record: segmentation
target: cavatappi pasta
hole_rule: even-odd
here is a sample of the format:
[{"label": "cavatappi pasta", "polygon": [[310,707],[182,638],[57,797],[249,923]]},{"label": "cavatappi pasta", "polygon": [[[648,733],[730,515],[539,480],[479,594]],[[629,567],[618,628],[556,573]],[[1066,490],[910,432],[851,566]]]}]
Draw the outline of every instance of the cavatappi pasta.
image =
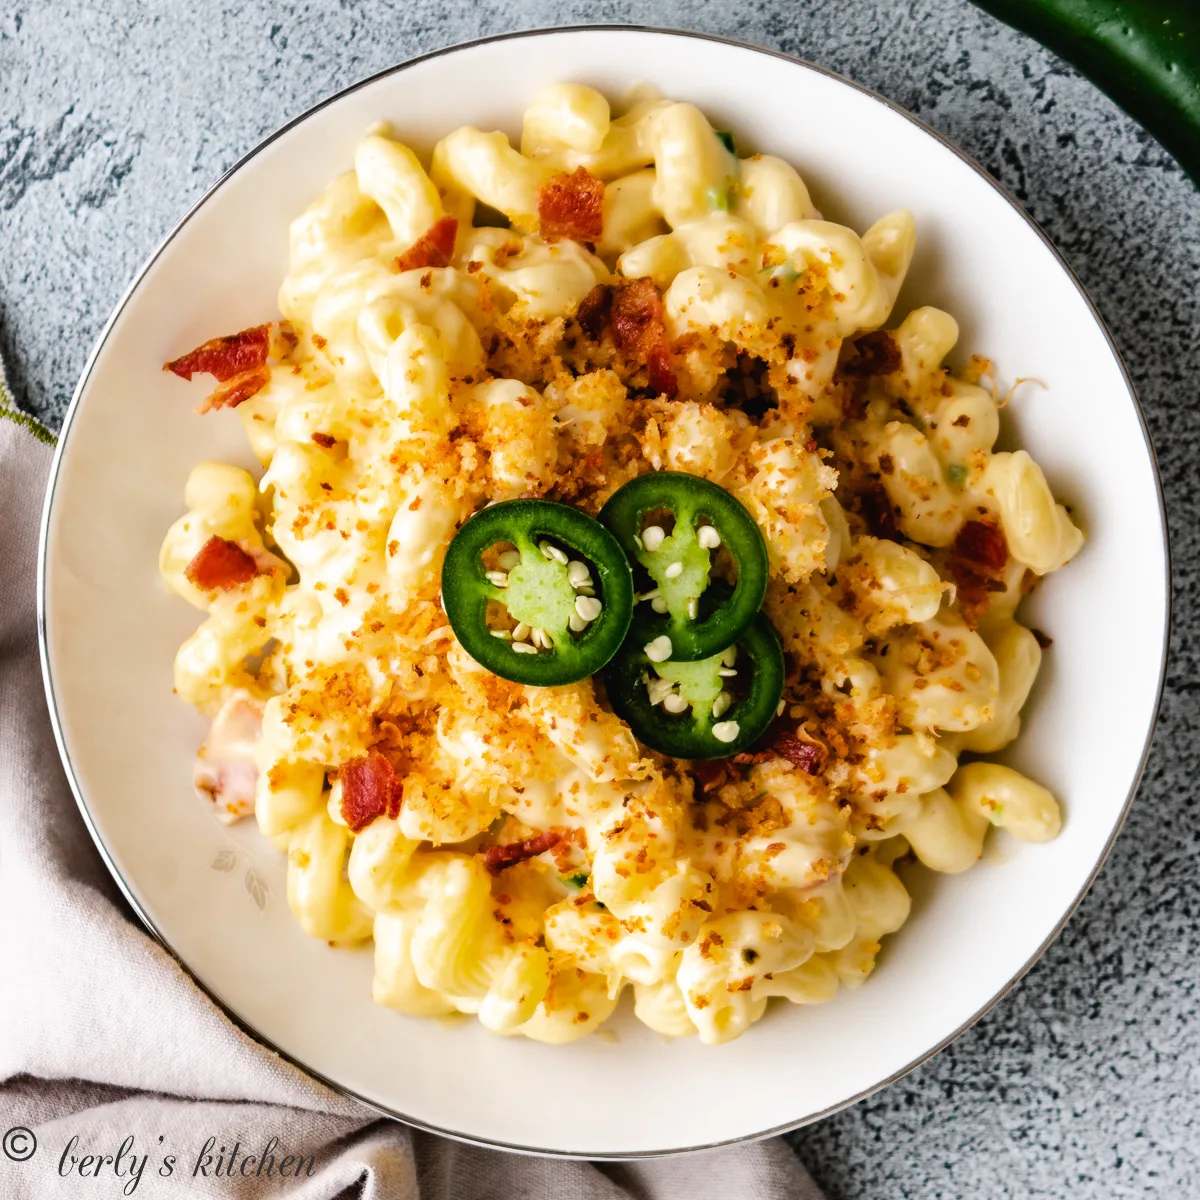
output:
[{"label": "cavatappi pasta", "polygon": [[[954,375],[943,365],[959,334],[953,317],[933,308],[893,314],[917,236],[909,213],[890,212],[861,234],[822,218],[796,170],[771,155],[740,157],[697,108],[642,89],[618,116],[592,88],[566,83],[543,90],[528,108],[518,148],[504,134],[464,127],[445,136],[426,163],[393,136],[373,132],[356,147],[353,164],[293,223],[279,325],[207,345],[189,363],[222,380],[211,406],[233,406],[264,469],[261,479],[221,462],[199,463],[160,554],[166,585],[208,615],[175,659],[175,691],[214,720],[196,775],[223,820],[251,814],[287,858],[288,902],[306,933],[338,945],[375,940],[374,1000],[414,1017],[465,1011],[495,1032],[563,1043],[597,1029],[629,989],[638,1019],[663,1034],[720,1043],[744,1033],[774,998],[814,1005],[862,982],[909,911],[905,863],[956,873],[976,864],[991,825],[1028,842],[1052,839],[1061,824],[1055,797],[1011,768],[958,756],[995,753],[1016,737],[1045,641],[1014,618],[1023,594],[1078,552],[1084,538],[1027,452],[995,452],[1000,408],[981,359]],[[593,515],[621,484],[658,469],[698,474],[734,494],[765,537],[771,568],[765,610],[784,641],[788,674],[777,737],[735,760],[693,765],[641,747],[592,680],[546,689],[515,685],[481,668],[457,643],[440,605],[440,564],[455,530],[487,503],[530,495],[560,500]],[[623,346],[594,316],[627,280],[652,280],[660,358]],[[524,845],[506,866],[487,851]]]}]

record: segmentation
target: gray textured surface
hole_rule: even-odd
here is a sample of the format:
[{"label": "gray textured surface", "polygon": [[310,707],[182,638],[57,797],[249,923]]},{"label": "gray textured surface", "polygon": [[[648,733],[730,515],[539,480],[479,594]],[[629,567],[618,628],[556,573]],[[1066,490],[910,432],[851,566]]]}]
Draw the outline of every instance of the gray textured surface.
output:
[{"label": "gray textured surface", "polygon": [[979,159],[1020,199],[1067,256],[1109,322],[1142,397],[1163,470],[1175,558],[1175,637],[1165,705],[1146,779],[1114,855],[1066,932],[1006,1002],[931,1063],[857,1107],[795,1135],[795,1143],[831,1197],[1200,1196],[1200,1026],[1197,991],[1200,974],[1199,706],[1194,635],[1200,621],[1197,454],[1200,449],[1200,198],[1164,152],[1088,84],[1034,45],[957,0],[844,0],[627,3],[415,2],[174,4],[167,0],[114,0],[95,4],[18,1],[0,15],[0,342],[20,401],[53,424],[59,421],[89,347],[111,306],[156,241],[219,174],[268,132],[321,97],[397,60],[468,37],[560,22],[620,20],[681,26],[737,36],[801,55],[868,85],[914,111]]}]

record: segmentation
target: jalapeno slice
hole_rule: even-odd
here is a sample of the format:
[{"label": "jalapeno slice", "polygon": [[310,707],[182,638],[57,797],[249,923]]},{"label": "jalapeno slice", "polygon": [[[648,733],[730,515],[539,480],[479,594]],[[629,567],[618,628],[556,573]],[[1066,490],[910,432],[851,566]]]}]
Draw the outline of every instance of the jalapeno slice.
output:
[{"label": "jalapeno slice", "polygon": [[[678,663],[708,659],[737,640],[753,621],[762,604],[768,579],[768,557],[763,537],[751,515],[730,493],[702,478],[677,472],[658,472],[638,477],[623,486],[607,501],[598,519],[612,531],[631,561],[638,563],[647,585],[637,597],[632,626],[633,637],[641,646],[666,636],[670,641],[669,659]],[[736,585],[701,619],[701,599],[709,588],[714,559],[723,546],[736,566]],[[661,522],[674,522],[669,532]]]},{"label": "jalapeno slice", "polygon": [[578,510],[556,502],[528,499],[496,503],[475,514],[462,526],[447,550],[442,573],[442,603],[450,623],[463,648],[481,665],[507,680],[537,686],[555,686],[573,682],[598,672],[619,648],[630,626],[634,595],[631,568],[616,539],[597,521]]},{"label": "jalapeno slice", "polygon": [[709,658],[691,662],[652,662],[632,637],[604,671],[609,703],[642,743],[662,753],[685,759],[700,760],[723,758],[748,748],[761,736],[775,718],[783,692],[785,667],[780,638],[765,615],[758,613],[736,644]]}]

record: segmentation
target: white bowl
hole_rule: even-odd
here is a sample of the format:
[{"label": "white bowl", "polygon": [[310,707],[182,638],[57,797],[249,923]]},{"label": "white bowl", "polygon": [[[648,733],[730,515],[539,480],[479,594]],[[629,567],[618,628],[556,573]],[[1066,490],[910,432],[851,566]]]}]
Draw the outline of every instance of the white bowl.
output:
[{"label": "white bowl", "polygon": [[[710,1146],[791,1128],[848,1104],[912,1068],[977,1019],[1037,959],[1079,900],[1112,844],[1144,764],[1162,677],[1168,610],[1165,529],[1153,458],[1130,384],[1099,318],[1064,263],[1026,217],[981,170],[906,113],[829,73],[770,52],[695,35],[595,27],[513,35],[426,56],[349,89],[275,134],[227,174],[170,233],[116,309],[86,366],[63,431],[46,508],[39,586],[45,677],[63,760],[96,843],[137,912],[210,994],[251,1031],[323,1080],[405,1121],[468,1140],[544,1153],[619,1158]],[[334,951],[302,934],[287,909],[282,858],[251,827],[221,828],[191,793],[192,760],[205,724],[171,695],[173,654],[199,618],[160,585],[155,558],[165,529],[181,512],[185,475],[204,456],[253,465],[238,422],[220,414],[201,419],[161,362],[210,336],[271,318],[285,263],[288,224],[334,175],[350,167],[355,139],[382,117],[421,152],[461,123],[518,132],[521,109],[538,88],[557,79],[582,80],[615,95],[640,79],[698,105],[746,146],[779,154],[797,165],[824,213],[859,228],[899,206],[916,214],[919,249],[898,312],[924,302],[946,307],[962,323],[961,349],[994,357],[1007,377],[1036,376],[1047,388],[1026,388],[1008,409],[1006,436],[1029,448],[1090,535],[1085,551],[1032,598],[1029,619],[1055,638],[1010,761],[1051,787],[1065,803],[1066,828],[1051,845],[1022,845],[994,832],[984,862],[961,877],[928,877],[918,889],[913,914],[865,985],[817,1008],[778,1007],[739,1041],[719,1047],[663,1040],[625,1015],[610,1036],[559,1047],[491,1036],[475,1023],[454,1026],[406,1018],[370,1002],[370,952]]]}]

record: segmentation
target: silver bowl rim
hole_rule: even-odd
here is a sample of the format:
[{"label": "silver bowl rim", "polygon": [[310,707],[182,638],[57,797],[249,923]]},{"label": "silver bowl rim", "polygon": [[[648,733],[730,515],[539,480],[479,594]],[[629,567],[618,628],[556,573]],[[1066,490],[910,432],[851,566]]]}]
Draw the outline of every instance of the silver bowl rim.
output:
[{"label": "silver bowl rim", "polygon": [[[1036,964],[1073,915],[1105,863],[1126,820],[1146,768],[1162,704],[1169,651],[1172,613],[1171,566],[1168,525],[1160,470],[1140,400],[1114,340],[1098,310],[1068,262],[1019,203],[983,167],[944,136],[893,101],[829,69],[787,53],[729,37],[667,27],[620,23],[586,23],[511,31],[461,42],[408,59],[375,73],[324,98],[264,138],[215,181],[172,228],[144,262],[114,308],[91,350],[68,408],[49,475],[39,537],[37,577],[37,625],[44,686],[55,739],[68,781],[87,829],[122,894],[152,936],[211,1001],[248,1036],[327,1088],[403,1124],[470,1145],[541,1157],[598,1161],[616,1161],[666,1157],[756,1141],[789,1132],[833,1115],[891,1085],[938,1053],[994,1008]],[[46,582],[51,520],[57,483],[72,424],[93,369],[117,320],[149,270],[188,222],[227,181],[260,152],[308,118],[351,93],[418,64],[462,50],[496,42],[565,33],[605,33],[632,32],[712,42],[772,57],[828,77],[866,96],[898,114],[953,153],[992,187],[1022,218],[1052,255],[1078,292],[1106,340],[1133,403],[1154,476],[1160,520],[1165,581],[1164,638],[1157,693],[1138,766],[1119,817],[1091,873],[1049,936],[998,992],[950,1034],[892,1074],[835,1105],[758,1132],[692,1146],[600,1154],[566,1151],[493,1140],[425,1122],[375,1101],[326,1076],[281,1049],[227,1005],[174,950],[119,871],[92,816],[74,769],[58,711],[46,631]]]}]

